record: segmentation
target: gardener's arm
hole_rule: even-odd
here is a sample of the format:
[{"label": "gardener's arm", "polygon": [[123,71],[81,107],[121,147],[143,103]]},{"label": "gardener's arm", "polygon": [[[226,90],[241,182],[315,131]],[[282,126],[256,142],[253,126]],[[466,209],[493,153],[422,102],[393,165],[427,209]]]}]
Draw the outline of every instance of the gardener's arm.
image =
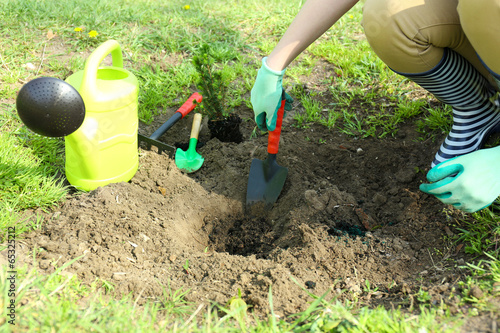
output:
[{"label": "gardener's arm", "polygon": [[[254,111],[256,124],[263,130],[267,129],[273,131],[276,126],[277,111],[281,102],[282,88],[282,80],[286,67],[303,51],[312,43],[324,33],[359,0],[308,0],[301,9],[279,42],[269,56],[263,59],[261,68],[258,73],[256,80],[251,93],[251,101]],[[291,98],[286,94],[287,100],[285,108],[286,110],[290,109]]]},{"label": "gardener's arm", "polygon": [[284,69],[303,51],[312,43],[324,33],[340,18],[359,1],[357,0],[308,0],[301,9],[281,39],[267,59],[267,64],[272,70],[280,71]]}]

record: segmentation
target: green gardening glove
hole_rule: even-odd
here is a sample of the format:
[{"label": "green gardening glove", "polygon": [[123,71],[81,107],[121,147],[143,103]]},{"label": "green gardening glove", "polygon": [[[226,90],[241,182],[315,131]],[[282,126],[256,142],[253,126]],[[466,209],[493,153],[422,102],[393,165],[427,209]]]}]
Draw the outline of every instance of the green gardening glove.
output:
[{"label": "green gardening glove", "polygon": [[[272,131],[276,128],[277,112],[281,104],[282,86],[282,82],[285,71],[285,69],[281,71],[276,71],[269,68],[266,63],[267,57],[262,59],[262,67],[259,69],[255,83],[251,91],[251,102],[254,110],[255,120],[258,127],[262,130],[267,130]],[[285,93],[286,100],[285,105],[285,110],[290,111],[293,100],[289,95]]]},{"label": "green gardening glove", "polygon": [[434,195],[441,201],[446,204],[450,204],[463,211],[472,213],[487,207],[492,204],[500,194],[500,147],[496,147],[475,151],[443,162],[433,168],[428,172],[427,178],[432,184],[420,184],[420,190],[426,193]]}]

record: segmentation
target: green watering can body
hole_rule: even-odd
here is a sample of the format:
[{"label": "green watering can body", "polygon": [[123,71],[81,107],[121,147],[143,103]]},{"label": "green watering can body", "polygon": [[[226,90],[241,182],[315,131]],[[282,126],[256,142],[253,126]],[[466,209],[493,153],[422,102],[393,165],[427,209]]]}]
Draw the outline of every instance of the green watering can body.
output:
[{"label": "green watering can body", "polygon": [[[102,44],[88,57],[84,70],[73,74],[66,79],[81,95],[85,105],[86,113],[84,121],[79,129],[73,133],[65,137],[65,147],[66,157],[65,170],[68,181],[78,189],[89,191],[108,184],[131,180],[138,168],[138,97],[139,87],[137,77],[123,68],[123,59],[120,45],[115,41],[111,40]],[[112,66],[98,67],[109,53],[112,57]]]}]

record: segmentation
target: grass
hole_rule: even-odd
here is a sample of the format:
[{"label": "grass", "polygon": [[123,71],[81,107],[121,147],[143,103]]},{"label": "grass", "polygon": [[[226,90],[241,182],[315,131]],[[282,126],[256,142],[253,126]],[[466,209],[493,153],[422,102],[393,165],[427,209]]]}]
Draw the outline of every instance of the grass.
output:
[{"label": "grass", "polygon": [[55,176],[64,165],[63,148],[59,139],[46,139],[32,133],[20,125],[12,105],[3,104],[4,108],[0,116],[0,141],[2,145],[0,151],[0,202],[0,230],[6,230],[10,226],[16,225],[17,235],[22,233],[41,223],[40,219],[23,218],[21,214],[23,210],[34,208],[46,209],[66,198],[67,190]]},{"label": "grass", "polygon": [[[167,107],[180,106],[196,80],[196,72],[190,60],[204,42],[210,44],[217,61],[231,69],[228,73],[231,86],[229,99],[231,108],[250,103],[248,94],[262,57],[270,52],[304,1],[271,0],[264,3],[252,0],[206,1],[95,0],[41,1],[19,0],[0,0],[0,80],[0,231],[16,226],[16,239],[44,224],[38,215],[26,219],[23,213],[28,209],[47,209],[64,201],[68,190],[57,179],[64,167],[62,139],[41,138],[23,127],[15,111],[15,97],[21,85],[38,76],[51,76],[63,79],[83,67],[86,54],[105,40],[116,39],[123,48],[125,64],[139,79],[141,87],[139,114],[141,121],[149,123]],[[9,288],[6,266],[0,269],[0,331],[83,331],[121,332],[125,331],[254,332],[377,332],[419,332],[456,331],[461,319],[450,314],[446,306],[432,306],[424,290],[413,296],[419,301],[414,315],[397,309],[389,311],[381,307],[371,309],[358,302],[326,301],[324,296],[313,296],[315,300],[306,311],[287,318],[277,318],[273,314],[271,289],[269,295],[270,315],[265,319],[253,318],[245,302],[236,296],[229,304],[200,307],[185,300],[186,290],[173,290],[164,285],[164,296],[140,305],[136,299],[115,297],[111,282],[98,280],[88,287],[65,271],[67,266],[52,261],[55,271],[46,275],[27,267],[18,267],[16,298],[18,326],[3,325],[8,317]],[[424,94],[420,88],[390,71],[369,48],[360,26],[361,5],[357,5],[291,65],[284,82],[303,111],[294,114],[297,127],[307,127],[316,123],[356,137],[390,137],[396,134],[401,123],[409,121],[415,122],[423,140],[450,129],[450,110]],[[496,209],[488,209],[473,215],[474,223],[467,219],[457,222],[461,233],[450,242],[464,243],[467,253],[477,258],[476,263],[464,265],[469,273],[457,295],[462,303],[478,311],[490,311],[490,298],[500,295],[500,225]],[[311,75],[313,66],[331,65],[331,76],[317,78],[323,90],[304,89],[305,76]],[[478,286],[485,292],[482,298],[471,296],[471,290]],[[89,36],[90,30],[99,33],[94,37]],[[0,244],[7,239],[2,232]],[[478,314],[471,309],[471,316]]]},{"label": "grass", "polygon": [[[15,331],[45,330],[47,327],[54,331],[69,332],[86,332],[90,331],[111,332],[205,332],[209,330],[215,332],[329,332],[333,329],[352,332],[416,332],[423,328],[431,332],[453,332],[454,326],[449,319],[438,321],[439,314],[436,309],[421,308],[419,317],[397,310],[389,312],[380,307],[374,309],[358,308],[355,303],[343,304],[335,300],[325,301],[326,294],[316,298],[307,310],[284,320],[271,314],[267,320],[249,317],[246,311],[248,307],[244,301],[237,296],[231,300],[227,306],[196,306],[185,300],[186,292],[181,290],[173,291],[169,288],[164,288],[163,296],[139,306],[137,301],[127,296],[118,299],[104,292],[106,281],[97,280],[89,286],[84,285],[73,275],[64,272],[71,262],[59,267],[54,261],[52,265],[57,269],[50,275],[42,275],[35,270],[24,267],[18,269],[17,277],[21,282],[16,292],[16,304],[25,304],[17,309]],[[3,268],[0,272],[0,303],[1,307],[0,332],[11,332],[12,326],[4,325],[9,319],[7,305],[9,301],[8,292],[8,275]],[[272,310],[272,288],[268,294]]]}]

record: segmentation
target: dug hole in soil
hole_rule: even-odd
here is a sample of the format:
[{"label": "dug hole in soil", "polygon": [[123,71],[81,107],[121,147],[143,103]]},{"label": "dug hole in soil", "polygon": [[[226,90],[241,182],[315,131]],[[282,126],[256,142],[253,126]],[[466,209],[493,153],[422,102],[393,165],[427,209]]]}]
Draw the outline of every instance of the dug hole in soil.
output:
[{"label": "dug hole in soil", "polygon": [[[413,125],[404,125],[394,139],[356,139],[319,125],[302,128],[294,127],[293,112],[302,112],[299,104],[285,119],[277,162],[290,170],[280,197],[267,216],[249,216],[244,209],[249,170],[253,157],[264,160],[267,156],[267,135],[251,137],[255,125],[252,110],[244,106],[234,111],[240,118],[241,143],[223,142],[210,136],[205,118],[197,151],[206,159],[200,170],[189,175],[177,170],[174,159],[143,147],[139,150],[140,168],[131,181],[104,186],[88,193],[75,192],[60,206],[48,213],[34,211],[47,217],[41,230],[28,234],[23,242],[29,249],[40,248],[36,258],[39,268],[49,273],[57,266],[83,255],[66,270],[89,284],[99,278],[113,283],[117,297],[130,293],[139,304],[162,297],[164,286],[190,291],[186,297],[189,302],[225,304],[240,291],[242,297],[257,315],[269,314],[268,294],[271,286],[274,312],[282,317],[305,310],[313,299],[308,293],[319,295],[331,290],[326,298],[351,299],[355,296],[369,306],[383,305],[389,308],[417,306],[408,295],[416,294],[421,286],[431,294],[433,304],[447,303],[454,312],[462,311],[448,295],[465,273],[456,263],[464,264],[464,252],[460,245],[447,244],[442,238],[453,233],[452,227],[443,223],[461,215],[418,189],[443,138],[421,142]],[[193,113],[179,122],[159,139],[166,143],[179,146],[188,142]],[[149,135],[174,113],[173,108],[149,126],[141,124],[139,133]]]}]

